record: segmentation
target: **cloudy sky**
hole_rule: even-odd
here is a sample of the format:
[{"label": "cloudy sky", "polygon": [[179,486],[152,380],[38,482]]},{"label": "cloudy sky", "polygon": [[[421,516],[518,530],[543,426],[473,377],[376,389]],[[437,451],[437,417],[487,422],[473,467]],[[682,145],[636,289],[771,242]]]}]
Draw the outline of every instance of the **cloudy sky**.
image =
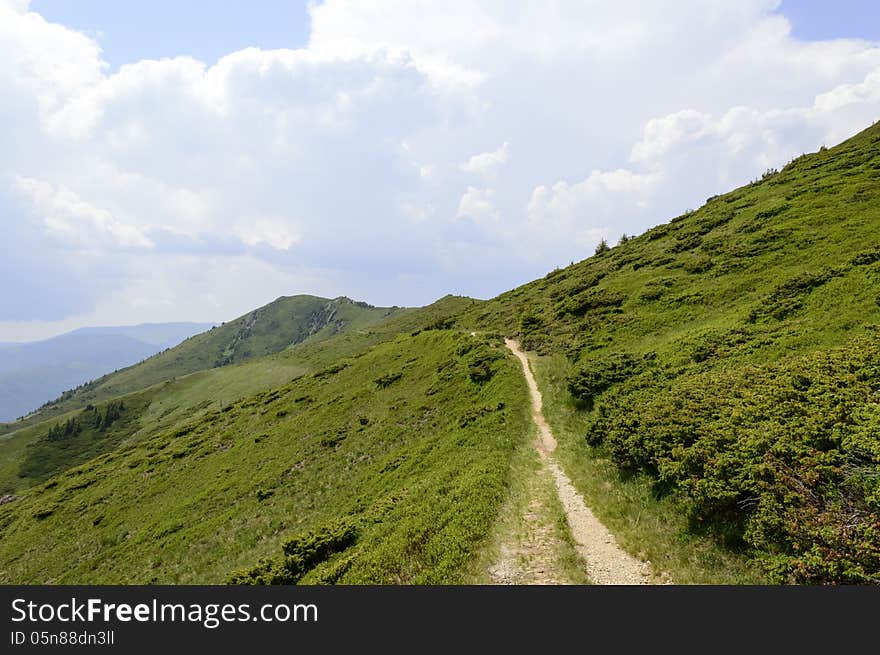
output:
[{"label": "cloudy sky", "polygon": [[43,338],[75,327],[180,320],[225,321],[284,294],[346,295],[380,305],[422,305],[450,292],[486,298],[590,254],[599,239],[637,234],[802,153],[837,143],[880,118],[880,12],[873,1],[828,3],[763,0],[540,0],[431,1],[423,0],[328,0],[322,3],[169,1],[126,3],[92,0],[0,0],[0,217],[4,230],[0,263],[0,341]]}]

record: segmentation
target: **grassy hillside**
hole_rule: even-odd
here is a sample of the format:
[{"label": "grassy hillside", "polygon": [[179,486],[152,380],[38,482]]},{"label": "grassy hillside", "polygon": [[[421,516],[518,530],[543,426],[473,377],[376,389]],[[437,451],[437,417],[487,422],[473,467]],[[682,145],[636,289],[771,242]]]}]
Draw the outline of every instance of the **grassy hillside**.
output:
[{"label": "grassy hillside", "polygon": [[[274,355],[167,379],[141,390],[93,403],[99,408],[116,399],[128,403],[127,420],[112,431],[112,439],[101,433],[95,441],[83,438],[67,442],[48,439],[55,425],[77,420],[83,410],[77,408],[79,398],[73,398],[61,405],[72,409],[50,413],[42,422],[39,415],[17,424],[20,428],[0,437],[0,493],[17,492],[84,461],[89,455],[94,456],[125,444],[135,443],[154,434],[172,429],[180,423],[220,409],[230,403],[255,393],[273,389],[306,372],[320,369],[344,357],[356,355],[379,343],[441,323],[448,317],[475,303],[472,299],[448,296],[424,308],[388,311],[384,320],[372,323],[374,316],[362,316],[358,310],[350,324],[332,322],[299,344]],[[131,376],[143,368],[152,373],[149,360],[122,373]],[[345,310],[359,305],[344,302],[342,320],[350,316]],[[31,463],[38,457],[46,462],[36,469]],[[141,386],[134,381],[130,385],[136,389]]]},{"label": "grassy hillside", "polygon": [[575,468],[588,458],[609,457],[626,475],[643,474],[654,480],[654,494],[678,499],[693,531],[713,534],[726,545],[760,561],[772,580],[806,582],[880,582],[880,337],[880,124],[837,147],[802,157],[747,187],[708,200],[702,208],[468,311],[459,319],[459,325],[489,327],[518,334],[524,345],[554,362],[554,372],[567,379],[565,403],[582,428],[577,443],[562,444],[578,456],[567,458]]},{"label": "grassy hillside", "polygon": [[342,297],[331,300],[303,295],[281,298],[239,318],[196,335],[139,363],[64,392],[58,399],[45,405],[38,414],[24,421],[0,425],[0,435],[62,415],[91,403],[99,402],[199,371],[245,362],[277,352],[312,337],[319,340],[347,330],[358,330],[407,310],[400,308],[378,308]]},{"label": "grassy hillside", "polygon": [[[456,581],[487,534],[503,496],[510,454],[531,433],[525,387],[520,372],[498,341],[447,330],[430,330],[398,337],[266,392],[254,395],[178,427],[102,455],[53,478],[0,507],[0,582],[214,582],[259,580],[404,583]],[[307,553],[291,566],[291,556],[316,540],[324,545],[319,556]]]}]

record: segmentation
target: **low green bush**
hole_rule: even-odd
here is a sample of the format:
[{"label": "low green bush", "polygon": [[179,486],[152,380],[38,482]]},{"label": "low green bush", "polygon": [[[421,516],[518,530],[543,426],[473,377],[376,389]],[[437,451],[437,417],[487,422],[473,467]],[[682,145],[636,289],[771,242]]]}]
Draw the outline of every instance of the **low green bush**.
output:
[{"label": "low green bush", "polygon": [[570,375],[567,382],[569,391],[573,397],[580,401],[589,401],[614,384],[620,382],[641,371],[652,356],[639,355],[617,352],[590,359],[578,365]]}]

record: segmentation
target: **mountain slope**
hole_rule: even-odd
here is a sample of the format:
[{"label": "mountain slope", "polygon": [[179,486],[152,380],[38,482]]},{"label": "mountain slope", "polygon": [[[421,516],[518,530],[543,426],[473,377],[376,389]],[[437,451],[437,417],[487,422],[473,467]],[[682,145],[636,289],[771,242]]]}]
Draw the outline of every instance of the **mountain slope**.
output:
[{"label": "mountain slope", "polygon": [[159,353],[135,365],[97,379],[74,389],[70,387],[60,397],[41,408],[39,415],[24,423],[6,425],[0,432],[20,429],[33,423],[53,418],[86,405],[144,389],[152,385],[203,370],[244,362],[276,352],[314,336],[321,338],[346,330],[357,330],[406,310],[402,308],[379,308],[345,298],[327,299],[304,295],[281,298],[236,319],[191,337],[175,347]]},{"label": "mountain slope", "polygon": [[780,171],[746,187],[708,200],[704,207],[464,313],[458,324],[516,332],[524,345],[539,354],[537,375],[558,408],[556,420],[570,424],[567,463],[575,469],[590,458],[609,456],[623,471],[640,472],[654,479],[655,493],[676,497],[695,531],[706,531],[761,562],[773,580],[804,582],[880,582],[880,369],[880,124],[834,148],[798,158]]},{"label": "mountain slope", "polygon": [[212,323],[199,323],[173,322],[171,323],[150,323],[128,326],[106,327],[88,327],[75,330],[68,334],[75,335],[112,335],[117,334],[130,337],[142,342],[154,345],[162,349],[174,347],[184,340],[213,327]]},{"label": "mountain slope", "polygon": [[[447,317],[477,302],[466,298],[448,296],[424,308],[390,311],[375,323],[376,312],[360,314],[361,305],[346,301],[342,303],[342,317],[354,319],[345,324],[332,322],[300,343],[273,355],[165,379],[147,387],[135,374],[146,368],[151,375],[156,375],[156,369],[149,370],[150,360],[105,378],[109,382],[85,399],[77,394],[23,421],[11,424],[15,429],[0,437],[0,493],[18,492],[97,455],[174,428],[180,423],[194,419],[255,393],[271,390],[306,372],[325,368],[341,358],[359,355],[375,345],[444,321]],[[108,431],[97,434],[87,429],[78,432],[75,439],[52,440],[48,437],[55,428],[77,420],[92,405],[106,412],[106,404],[117,401],[126,403],[125,420]],[[96,399],[123,374],[129,387],[139,390],[107,398]],[[173,355],[178,349],[173,349],[162,355]]]},{"label": "mountain slope", "polygon": [[[207,414],[180,427],[114,450],[57,476],[0,507],[0,582],[214,582],[259,579],[270,574],[307,582],[439,583],[457,581],[489,527],[502,500],[510,452],[530,434],[525,387],[518,370],[499,342],[446,330],[429,330],[383,342],[353,357]],[[308,540],[328,543],[323,556],[294,571],[281,554],[296,552],[297,544]]]},{"label": "mountain slope", "polygon": [[206,324],[191,324],[178,323],[110,328],[94,328],[78,330],[50,339],[31,343],[6,345],[0,354],[0,421],[10,421],[36,409],[65,391],[100,376],[131,365],[210,327]]}]

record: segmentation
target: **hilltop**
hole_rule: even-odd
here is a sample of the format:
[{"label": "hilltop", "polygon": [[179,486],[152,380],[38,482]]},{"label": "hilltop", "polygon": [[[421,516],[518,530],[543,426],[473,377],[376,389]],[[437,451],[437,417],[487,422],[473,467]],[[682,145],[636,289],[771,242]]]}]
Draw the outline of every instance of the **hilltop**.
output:
[{"label": "hilltop", "polygon": [[[305,295],[279,298],[268,304],[233,320],[194,334],[175,347],[166,347],[160,352],[136,364],[102,376],[66,391],[54,400],[47,403],[26,422],[13,423],[0,427],[0,433],[20,429],[25,426],[60,415],[89,404],[147,388],[151,385],[209,369],[241,363],[277,352],[308,339],[321,340],[345,330],[358,330],[406,310],[402,308],[379,308],[343,297],[331,299]],[[99,328],[80,331],[75,336],[99,341],[106,331]],[[120,334],[123,339],[130,335]]]}]

